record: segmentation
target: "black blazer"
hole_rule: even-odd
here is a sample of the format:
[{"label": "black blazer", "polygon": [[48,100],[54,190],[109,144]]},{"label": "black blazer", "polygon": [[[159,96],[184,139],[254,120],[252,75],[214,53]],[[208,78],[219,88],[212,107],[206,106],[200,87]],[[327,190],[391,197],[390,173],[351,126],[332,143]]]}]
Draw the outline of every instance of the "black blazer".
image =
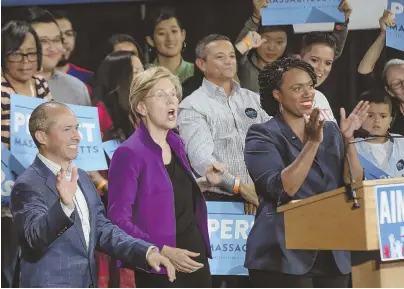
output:
[{"label": "black blazer", "polygon": [[[245,162],[260,199],[260,203],[257,212],[255,223],[248,238],[245,264],[245,268],[279,272],[296,275],[306,274],[313,267],[318,251],[308,250],[286,250],[285,241],[284,218],[283,213],[276,213],[277,207],[292,199],[284,193],[281,178],[281,171],[295,160],[303,148],[303,144],[284,120],[278,115],[265,123],[252,125],[247,133],[245,151]],[[343,140],[338,127],[334,122],[329,121],[325,124],[323,141],[320,145],[315,159],[305,181],[293,199],[303,199],[325,192],[336,189],[344,185],[343,180],[344,157],[345,153]],[[332,251],[335,261],[341,273],[345,274],[351,272],[350,251]]]}]

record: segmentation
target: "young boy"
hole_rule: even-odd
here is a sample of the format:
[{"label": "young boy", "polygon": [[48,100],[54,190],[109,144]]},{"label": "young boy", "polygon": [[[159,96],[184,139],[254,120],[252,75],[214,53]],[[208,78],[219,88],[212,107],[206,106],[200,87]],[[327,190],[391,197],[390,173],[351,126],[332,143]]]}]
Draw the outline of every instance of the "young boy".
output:
[{"label": "young boy", "polygon": [[395,177],[404,177],[404,168],[402,164],[404,163],[404,138],[393,138],[401,135],[389,133],[390,126],[394,118],[392,114],[393,110],[391,99],[385,90],[374,90],[364,92],[361,96],[361,99],[370,102],[370,107],[368,113],[368,117],[361,127],[372,135],[378,136],[365,141],[355,143],[363,167],[365,171],[365,175],[366,179],[375,179]]}]

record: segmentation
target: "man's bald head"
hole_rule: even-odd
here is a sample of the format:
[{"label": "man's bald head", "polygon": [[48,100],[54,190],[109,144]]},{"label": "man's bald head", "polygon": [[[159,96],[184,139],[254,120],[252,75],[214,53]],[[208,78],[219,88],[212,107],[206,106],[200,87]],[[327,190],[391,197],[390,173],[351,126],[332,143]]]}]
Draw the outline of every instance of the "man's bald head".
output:
[{"label": "man's bald head", "polygon": [[61,113],[59,112],[67,110],[71,111],[69,107],[62,103],[54,101],[48,101],[50,102],[43,103],[36,107],[32,113],[29,122],[29,131],[34,141],[36,146],[39,147],[40,145],[35,136],[36,131],[41,131],[48,132],[51,127],[55,121],[55,117],[56,117]]}]

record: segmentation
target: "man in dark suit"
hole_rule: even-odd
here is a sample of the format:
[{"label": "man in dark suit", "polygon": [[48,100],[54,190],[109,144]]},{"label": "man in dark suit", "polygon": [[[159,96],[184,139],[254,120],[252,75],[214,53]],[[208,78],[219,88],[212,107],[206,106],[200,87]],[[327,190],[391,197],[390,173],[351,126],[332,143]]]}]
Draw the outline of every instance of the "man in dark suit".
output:
[{"label": "man in dark suit", "polygon": [[104,207],[96,190],[86,172],[75,167],[72,161],[77,157],[79,143],[81,138],[78,129],[78,123],[74,114],[66,105],[55,102],[47,102],[39,106],[33,111],[29,123],[29,130],[39,151],[38,155],[33,163],[16,181],[11,194],[11,207],[22,250],[21,263],[20,286],[25,287],[97,287],[94,248],[131,264],[139,269],[147,271],[152,268],[159,271],[161,265],[167,268],[169,281],[175,280],[175,270],[169,260],[159,254],[158,249],[151,244],[129,236],[106,219]]}]

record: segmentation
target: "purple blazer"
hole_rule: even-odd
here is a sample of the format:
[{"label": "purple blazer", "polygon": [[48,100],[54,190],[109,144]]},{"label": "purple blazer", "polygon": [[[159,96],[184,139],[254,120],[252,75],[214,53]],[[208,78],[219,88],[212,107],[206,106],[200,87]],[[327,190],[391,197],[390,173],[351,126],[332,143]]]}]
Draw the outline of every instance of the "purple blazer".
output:
[{"label": "purple blazer", "polygon": [[[153,140],[142,121],[135,133],[119,146],[112,158],[108,174],[109,183],[108,198],[108,218],[125,232],[134,237],[144,240],[153,244],[161,250],[164,245],[176,248],[176,227],[174,195],[172,184],[162,159],[162,149]],[[203,196],[195,180],[186,156],[184,145],[179,136],[170,130],[166,140],[194,183],[194,188],[197,192],[195,211],[196,221],[203,235],[209,258],[211,256],[211,251],[207,223],[207,207]]]}]

